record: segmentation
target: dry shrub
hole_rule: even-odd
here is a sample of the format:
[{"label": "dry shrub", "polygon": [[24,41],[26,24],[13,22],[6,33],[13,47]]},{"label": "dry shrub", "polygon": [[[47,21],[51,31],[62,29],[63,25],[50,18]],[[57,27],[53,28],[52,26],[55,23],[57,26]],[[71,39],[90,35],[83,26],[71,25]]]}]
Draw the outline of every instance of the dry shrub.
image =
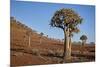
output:
[{"label": "dry shrub", "polygon": [[48,56],[54,56],[55,54],[56,53],[52,50],[48,50]]},{"label": "dry shrub", "polygon": [[55,52],[55,56],[62,56],[63,52],[62,50],[58,50]]},{"label": "dry shrub", "polygon": [[51,56],[62,56],[63,52],[62,50],[48,50],[48,55]]},{"label": "dry shrub", "polygon": [[21,52],[17,52],[12,55],[14,56],[23,56],[25,54]]},{"label": "dry shrub", "polygon": [[32,54],[39,56],[40,54],[39,50],[37,49],[32,49]]},{"label": "dry shrub", "polygon": [[52,62],[57,63],[62,63],[63,61],[63,59],[57,57],[53,57],[52,60]]}]

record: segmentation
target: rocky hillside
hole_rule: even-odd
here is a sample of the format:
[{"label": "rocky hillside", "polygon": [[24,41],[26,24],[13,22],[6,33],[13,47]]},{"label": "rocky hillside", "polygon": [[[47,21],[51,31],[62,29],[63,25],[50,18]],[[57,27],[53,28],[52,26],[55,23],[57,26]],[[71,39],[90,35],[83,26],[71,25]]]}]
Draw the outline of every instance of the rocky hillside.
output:
[{"label": "rocky hillside", "polygon": [[[63,63],[63,57],[62,59],[63,53],[63,42],[62,42],[59,40],[51,38],[48,38],[48,36],[42,35],[39,33],[38,33],[34,30],[30,28],[24,24],[23,24],[19,21],[17,20],[13,17],[11,17],[10,28],[10,35],[11,43],[10,41],[11,49],[10,47],[11,53],[10,52],[11,62],[11,66],[16,66],[29,65],[33,65],[48,64],[52,64]],[[71,55],[72,59],[69,61],[66,62],[84,62],[95,61],[95,45],[88,45],[83,47],[83,46],[76,44],[78,45],[72,45],[72,57]]]},{"label": "rocky hillside", "polygon": [[[30,43],[31,43],[31,47],[33,45],[36,43],[36,44],[39,44],[40,41],[40,38],[42,40],[42,45],[44,43],[46,44],[46,43],[53,44],[59,42],[59,40],[56,40],[57,39],[49,38],[47,36],[42,36],[41,34],[38,33],[35,30],[33,30],[24,24],[22,24],[21,22],[16,20],[14,17],[11,17],[11,45],[16,44],[16,45],[20,45],[20,46],[28,46],[28,38],[30,36],[30,40],[32,41]],[[61,42],[60,43],[61,43]],[[34,44],[33,43],[34,43]]]}]

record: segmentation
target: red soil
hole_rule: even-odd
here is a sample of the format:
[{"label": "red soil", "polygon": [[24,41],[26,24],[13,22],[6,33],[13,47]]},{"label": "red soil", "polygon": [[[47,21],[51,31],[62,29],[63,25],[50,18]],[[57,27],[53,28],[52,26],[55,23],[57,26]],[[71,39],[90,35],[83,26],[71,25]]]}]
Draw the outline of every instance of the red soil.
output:
[{"label": "red soil", "polygon": [[[40,45],[40,41],[41,35],[35,32],[29,28],[22,24],[20,23],[19,25],[16,21],[12,21],[11,19],[11,66],[15,66],[30,65],[34,65],[47,64],[51,64],[62,63],[63,61],[62,57],[63,51],[63,42],[62,42],[58,40],[49,38],[45,36],[42,36],[42,42]],[[69,62],[84,62],[95,61],[95,45],[90,45],[89,47],[89,45],[82,47],[84,46],[78,45],[72,45],[72,60]],[[32,31],[31,38],[31,45],[29,48],[28,41],[28,37],[26,33],[28,31],[30,30]],[[82,52],[83,51],[85,52]]]}]

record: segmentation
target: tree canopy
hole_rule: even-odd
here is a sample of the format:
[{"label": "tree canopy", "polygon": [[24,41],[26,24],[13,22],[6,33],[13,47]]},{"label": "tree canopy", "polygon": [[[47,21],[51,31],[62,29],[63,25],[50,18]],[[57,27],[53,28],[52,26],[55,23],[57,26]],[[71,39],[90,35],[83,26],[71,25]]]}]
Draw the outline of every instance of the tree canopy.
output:
[{"label": "tree canopy", "polygon": [[77,29],[78,32],[78,28],[76,27],[77,25],[82,23],[82,19],[74,10],[67,8],[66,9],[64,8],[62,9],[61,9],[55,12],[54,16],[52,17],[50,25],[53,27],[57,27],[62,29],[69,28],[70,28],[70,31],[75,31]]},{"label": "tree canopy", "polygon": [[87,40],[87,36],[86,35],[82,35],[80,38],[80,40]]}]

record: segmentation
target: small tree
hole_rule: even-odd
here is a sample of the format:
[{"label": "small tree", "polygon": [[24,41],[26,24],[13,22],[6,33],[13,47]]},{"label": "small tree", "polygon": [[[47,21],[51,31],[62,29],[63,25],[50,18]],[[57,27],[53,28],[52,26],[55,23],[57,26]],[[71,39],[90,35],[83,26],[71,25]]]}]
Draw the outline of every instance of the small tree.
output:
[{"label": "small tree", "polygon": [[80,38],[81,41],[82,39],[82,45],[84,46],[86,44],[87,36],[86,35],[82,35]]},{"label": "small tree", "polygon": [[48,39],[48,34],[47,37]]},{"label": "small tree", "polygon": [[42,42],[42,36],[45,34],[42,32],[39,34],[41,35],[40,38],[40,45]]},{"label": "small tree", "polygon": [[62,29],[64,32],[64,51],[63,56],[64,60],[70,59],[71,55],[71,42],[70,44],[71,40],[71,36],[77,29],[78,31],[78,29],[77,25],[80,24],[81,24],[82,20],[82,19],[74,10],[70,9],[63,9],[65,8],[61,9],[55,12],[54,16],[52,17],[50,25],[53,27],[56,27]]},{"label": "small tree", "polygon": [[26,34],[28,37],[28,44],[30,48],[31,46],[31,35],[32,33],[29,29],[26,33]]},{"label": "small tree", "polygon": [[90,42],[90,45],[95,45],[95,42]]}]

